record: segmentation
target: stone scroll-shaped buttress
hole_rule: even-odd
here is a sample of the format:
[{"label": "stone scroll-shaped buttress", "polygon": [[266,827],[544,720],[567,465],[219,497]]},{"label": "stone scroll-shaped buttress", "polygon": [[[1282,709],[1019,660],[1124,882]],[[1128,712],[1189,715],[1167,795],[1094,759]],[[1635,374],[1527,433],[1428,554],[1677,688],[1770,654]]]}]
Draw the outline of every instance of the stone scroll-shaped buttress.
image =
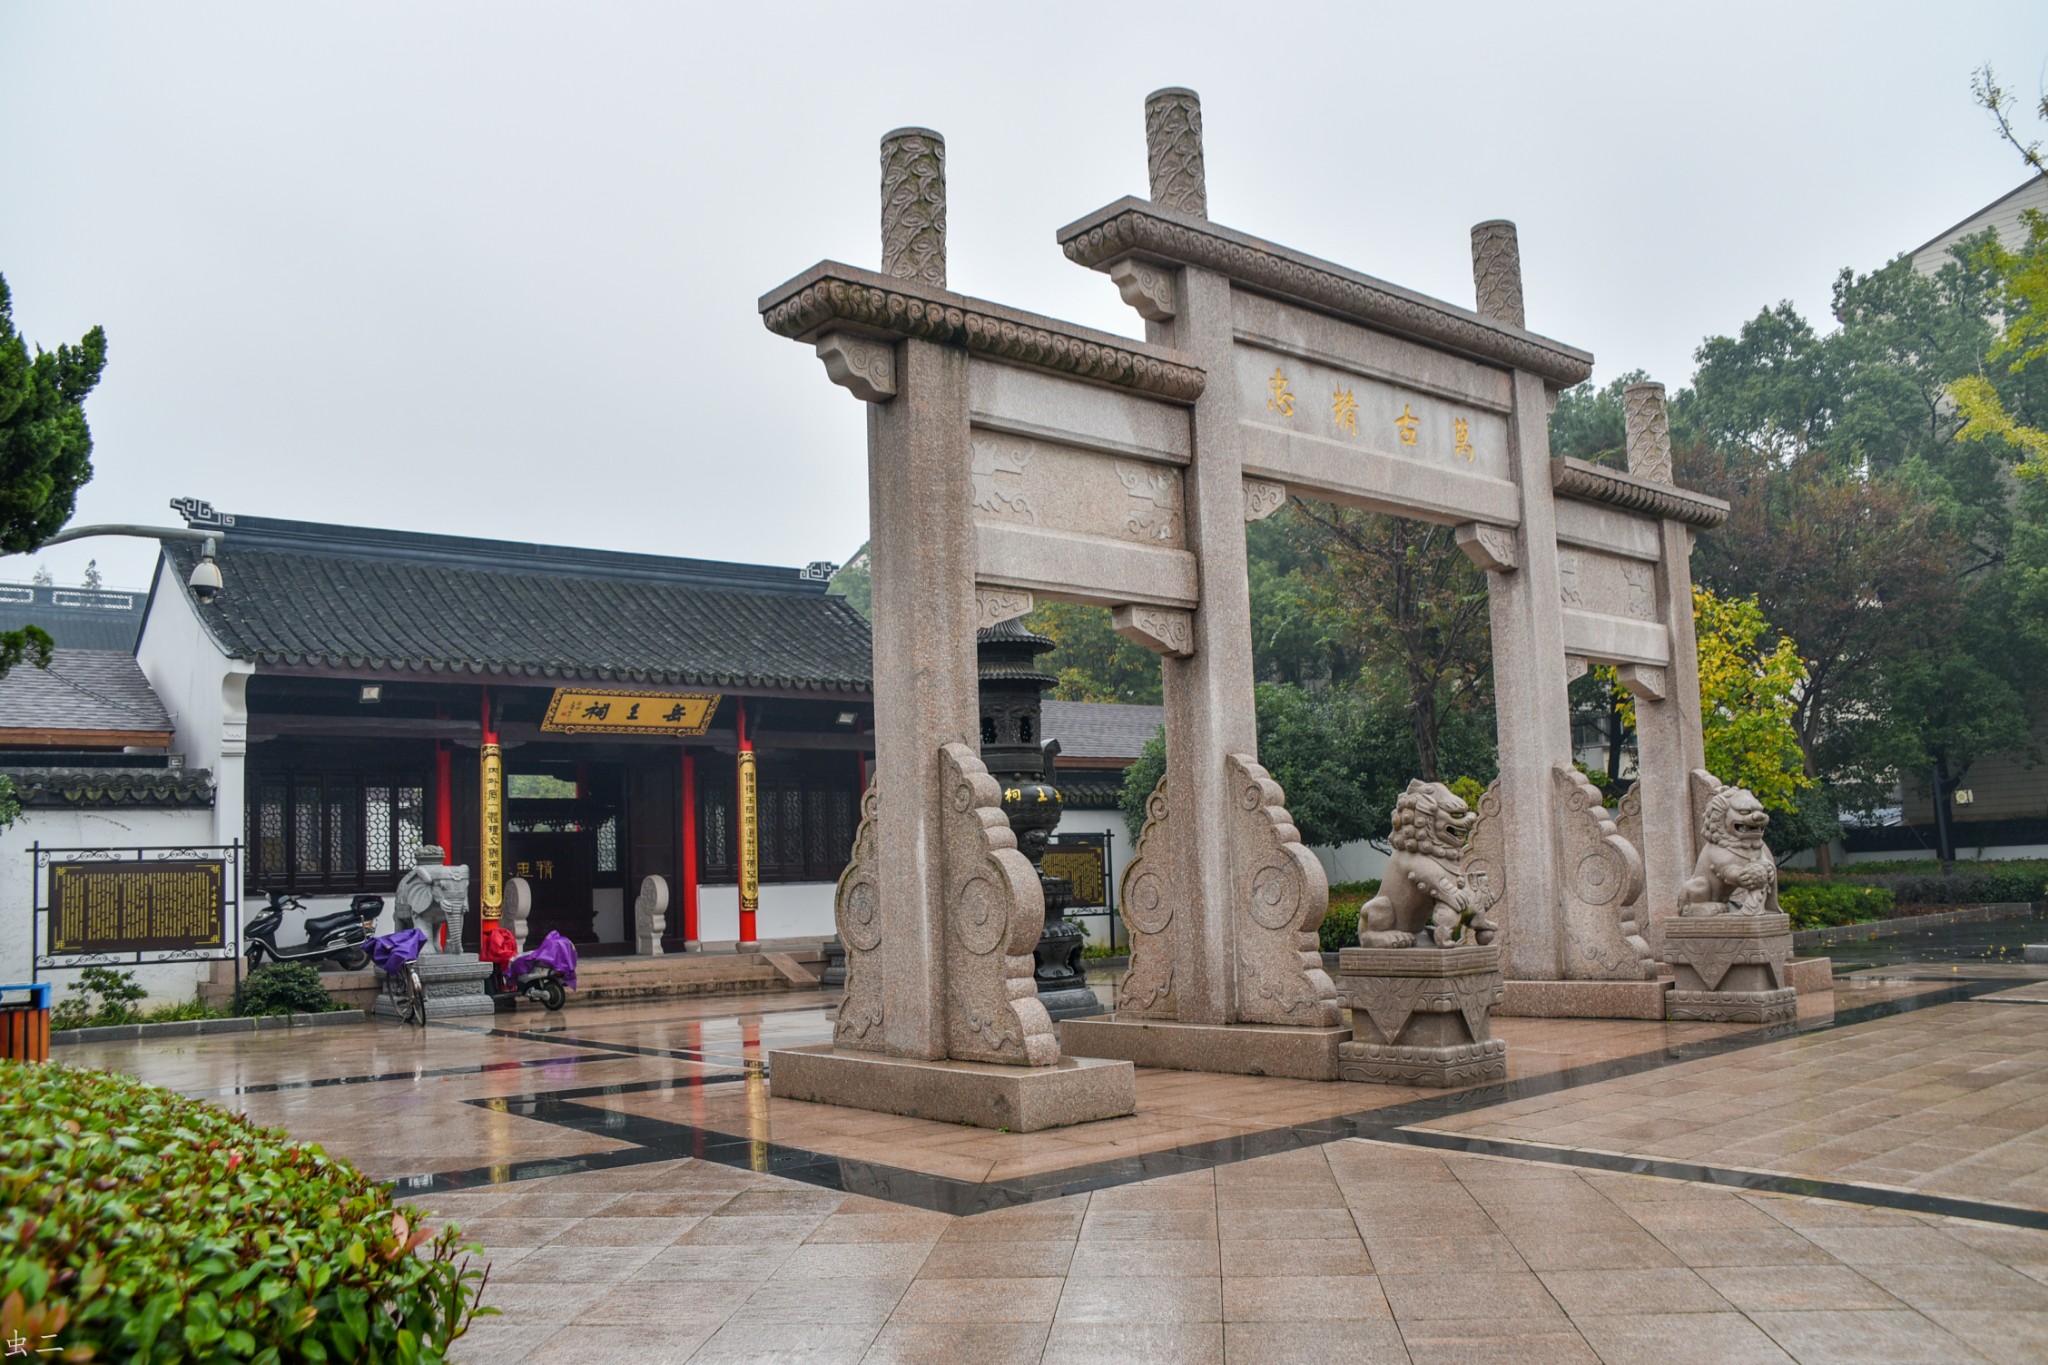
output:
[{"label": "stone scroll-shaped buttress", "polygon": [[1253,758],[1233,753],[1226,758],[1235,808],[1229,824],[1235,906],[1233,930],[1239,969],[1236,1014],[1238,1021],[1326,1028],[1341,1023],[1343,1009],[1320,957],[1319,929],[1328,909],[1328,881],[1322,866],[1303,844],[1285,808],[1283,790]]}]

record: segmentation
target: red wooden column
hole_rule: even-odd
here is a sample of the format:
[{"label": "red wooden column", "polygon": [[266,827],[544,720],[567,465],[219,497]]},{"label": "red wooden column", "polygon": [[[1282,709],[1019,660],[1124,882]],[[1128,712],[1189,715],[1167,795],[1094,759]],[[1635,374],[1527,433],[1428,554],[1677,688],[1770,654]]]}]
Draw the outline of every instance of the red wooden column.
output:
[{"label": "red wooden column", "polygon": [[694,757],[684,750],[681,757],[681,809],[680,900],[682,920],[682,934],[687,949],[699,942],[696,804],[696,782]]},{"label": "red wooden column", "polygon": [[443,739],[436,742],[435,760],[436,785],[434,827],[434,841],[442,849],[444,866],[451,862],[453,851],[452,768],[452,749],[449,741]]}]

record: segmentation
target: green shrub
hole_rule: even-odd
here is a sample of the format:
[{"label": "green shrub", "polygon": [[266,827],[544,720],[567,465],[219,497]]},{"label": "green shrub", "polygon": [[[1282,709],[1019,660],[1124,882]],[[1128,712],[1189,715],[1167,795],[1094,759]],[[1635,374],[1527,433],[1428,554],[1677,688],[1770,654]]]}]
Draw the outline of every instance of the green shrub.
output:
[{"label": "green shrub", "polygon": [[313,1145],[295,1143],[284,1133],[123,1075],[41,1064],[0,1062],[0,1312],[7,1330],[63,1350],[49,1359],[147,1362],[440,1362],[479,1309],[486,1271],[471,1269],[454,1227],[431,1235],[414,1212],[394,1207],[387,1189]]},{"label": "green shrub", "polygon": [[133,972],[96,966],[83,969],[71,992],[52,1009],[51,1026],[55,1030],[140,1023],[144,1017],[133,1009],[134,1004],[147,997],[148,991],[138,984]]},{"label": "green shrub", "polygon": [[1113,946],[1108,943],[1097,943],[1091,942],[1083,947],[1083,961],[1105,959],[1124,956],[1129,949],[1121,945]]},{"label": "green shrub", "polygon": [[1333,884],[1330,889],[1329,910],[1320,927],[1320,947],[1323,952],[1335,952],[1347,947],[1358,947],[1359,917],[1363,903],[1378,893],[1380,881],[1367,881]]},{"label": "green shrub", "polygon": [[2040,863],[1987,862],[1974,864],[1956,864],[1952,873],[1897,873],[1855,878],[1858,883],[1890,889],[1900,904],[1920,906],[1966,905],[1993,902],[2030,902],[2048,898],[2048,873]]},{"label": "green shrub", "polygon": [[151,1010],[142,1018],[145,1023],[172,1022],[212,1019],[230,1017],[229,1012],[208,1005],[198,998],[195,987],[195,999],[178,1004],[163,1006]]},{"label": "green shrub", "polygon": [[1779,894],[1780,905],[1797,930],[1865,922],[1884,919],[1892,913],[1895,903],[1893,892],[1883,888],[1840,881],[1816,880],[1781,883]]},{"label": "green shrub", "polygon": [[236,994],[235,1013],[242,1016],[326,1012],[345,1007],[338,1004],[329,996],[314,968],[304,963],[270,963],[255,969],[243,981]]}]

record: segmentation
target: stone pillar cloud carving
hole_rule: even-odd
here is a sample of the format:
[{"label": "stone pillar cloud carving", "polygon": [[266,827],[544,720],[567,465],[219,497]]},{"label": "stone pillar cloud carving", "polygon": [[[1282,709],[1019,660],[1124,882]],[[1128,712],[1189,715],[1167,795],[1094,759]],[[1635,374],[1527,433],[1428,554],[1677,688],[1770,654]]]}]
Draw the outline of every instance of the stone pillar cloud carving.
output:
[{"label": "stone pillar cloud carving", "polygon": [[1664,385],[1652,382],[1630,385],[1624,392],[1624,417],[1627,467],[1630,474],[1659,483],[1673,483],[1673,459]]},{"label": "stone pillar cloud carving", "polygon": [[1244,484],[1244,519],[1248,524],[1262,520],[1274,514],[1285,504],[1288,494],[1284,485],[1263,480],[1245,479]]},{"label": "stone pillar cloud carving", "polygon": [[1477,311],[1483,316],[1520,328],[1526,326],[1517,230],[1513,221],[1490,220],[1474,226],[1471,235]]},{"label": "stone pillar cloud carving", "polygon": [[1172,273],[1137,259],[1118,261],[1108,272],[1111,280],[1117,285],[1123,300],[1148,320],[1162,322],[1172,319],[1177,312],[1176,293]]},{"label": "stone pillar cloud carving", "polygon": [[1514,571],[1518,566],[1515,535],[1511,528],[1475,523],[1467,523],[1456,527],[1455,535],[1458,546],[1474,564],[1482,570],[1505,573]]},{"label": "stone pillar cloud carving", "polygon": [[946,208],[944,139],[937,133],[923,128],[900,128],[885,135],[881,142],[882,274],[944,288],[946,284]]},{"label": "stone pillar cloud carving", "polygon": [[886,402],[897,393],[894,345],[835,331],[819,339],[816,350],[832,382],[846,388],[864,402]]},{"label": "stone pillar cloud carving", "polygon": [[1002,622],[1029,614],[1035,607],[1034,595],[1021,589],[976,586],[978,629],[985,630]]},{"label": "stone pillar cloud carving", "polygon": [[1165,88],[1148,95],[1145,104],[1150,199],[1159,206],[1197,218],[1208,218],[1199,96],[1186,88]]},{"label": "stone pillar cloud carving", "polygon": [[1154,653],[1171,658],[1187,658],[1194,652],[1192,614],[1186,611],[1146,606],[1125,605],[1112,608],[1112,624],[1117,633]]}]

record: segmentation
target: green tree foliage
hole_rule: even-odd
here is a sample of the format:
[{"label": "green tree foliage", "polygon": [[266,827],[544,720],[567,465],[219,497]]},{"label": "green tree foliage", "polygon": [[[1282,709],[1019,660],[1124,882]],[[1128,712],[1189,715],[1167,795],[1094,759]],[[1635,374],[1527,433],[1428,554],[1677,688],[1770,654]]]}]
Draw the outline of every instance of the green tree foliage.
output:
[{"label": "green tree foliage", "polygon": [[[1843,272],[1834,289],[1835,330],[1820,334],[1787,304],[1763,311],[1733,337],[1712,337],[1700,347],[1694,385],[1673,403],[1683,481],[1731,501],[1730,522],[1701,538],[1695,576],[1725,598],[1754,598],[1764,617],[1795,640],[1808,674],[1794,717],[1807,773],[1824,782],[1823,795],[1863,809],[1884,803],[1898,777],[1951,785],[1977,756],[2026,745],[2028,717],[2040,704],[2048,634],[2025,609],[2039,588],[2028,560],[2042,540],[2039,499],[2011,477],[2019,452],[2009,444],[1962,440],[1962,419],[1945,397],[1955,377],[1981,371],[1994,342],[1999,276],[1978,241],[1963,245],[1935,277],[1920,275],[1904,259],[1865,276]],[[2023,409],[2037,401],[2024,382],[2004,386]]]},{"label": "green tree foliage", "polygon": [[1023,619],[1027,628],[1055,641],[1057,648],[1040,659],[1040,668],[1057,678],[1057,686],[1049,695],[1056,700],[1158,704],[1161,700],[1161,671],[1159,657],[1114,632],[1107,609],[1057,601],[1043,603]]},{"label": "green tree foliage", "polygon": [[[0,277],[0,554],[31,552],[63,527],[74,511],[77,490],[91,478],[91,436],[81,406],[99,380],[105,361],[105,337],[101,328],[95,327],[75,346],[61,345],[51,353],[37,347],[33,355],[14,327],[11,298],[4,277]],[[0,676],[25,660],[46,668],[52,647],[51,637],[38,627],[29,626],[0,634]]]},{"label": "green tree foliage", "polygon": [[[1335,845],[1362,839],[1383,840],[1389,832],[1394,801],[1416,773],[1416,754],[1403,691],[1398,681],[1384,686],[1369,676],[1348,687],[1308,689],[1291,684],[1267,683],[1256,686],[1259,757],[1285,792],[1289,811],[1308,845]],[[1467,791],[1475,781],[1481,788],[1496,775],[1492,713],[1456,713],[1441,732],[1441,754],[1462,776]],[[1119,802],[1134,840],[1143,826],[1145,802],[1167,767],[1163,734],[1156,735],[1126,774]]]},{"label": "green tree foliage", "polygon": [[868,544],[863,543],[858,552],[834,574],[827,587],[827,593],[844,597],[849,605],[865,619],[872,619],[871,563]]},{"label": "green tree foliage", "polygon": [[1589,463],[1624,469],[1625,463],[1624,391],[1630,386],[1648,379],[1647,373],[1636,369],[1597,389],[1588,381],[1562,393],[1549,423],[1550,451],[1554,458],[1575,458]]},{"label": "green tree foliage", "polygon": [[1484,576],[1457,547],[1451,527],[1295,499],[1291,526],[1298,550],[1317,567],[1313,577],[1304,576],[1325,635],[1336,640],[1382,683],[1398,679],[1411,734],[1416,775],[1436,781],[1454,772],[1444,761],[1444,730],[1457,717],[1469,716],[1490,704],[1492,667],[1489,606]]}]

